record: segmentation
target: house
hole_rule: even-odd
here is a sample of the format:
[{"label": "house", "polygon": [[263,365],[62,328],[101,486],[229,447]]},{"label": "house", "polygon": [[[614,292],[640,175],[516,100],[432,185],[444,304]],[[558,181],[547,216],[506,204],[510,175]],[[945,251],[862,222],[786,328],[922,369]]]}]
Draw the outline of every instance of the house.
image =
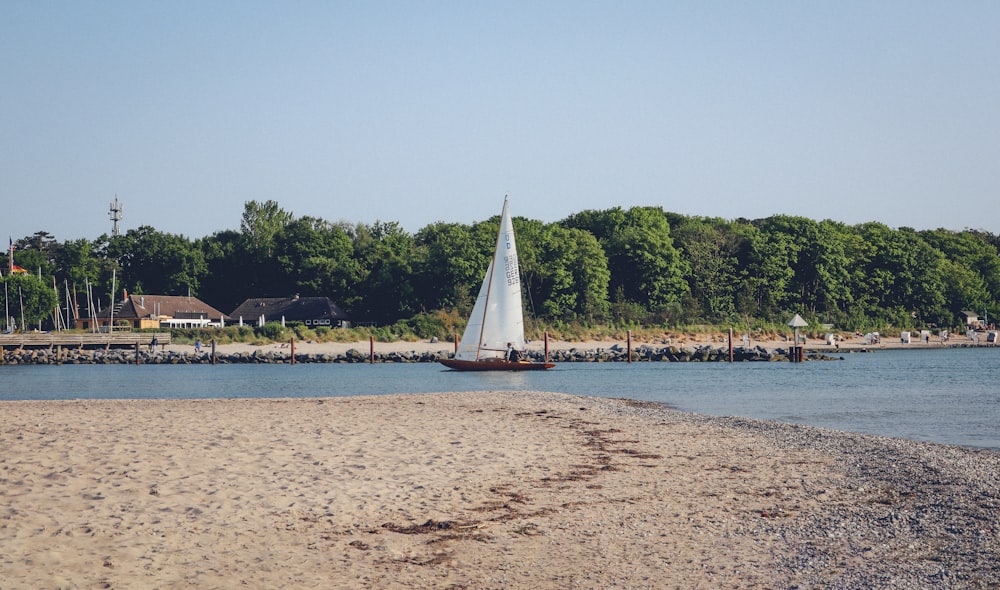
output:
[{"label": "house", "polygon": [[297,295],[290,298],[252,298],[245,301],[229,314],[230,323],[262,325],[268,322],[296,322],[311,327],[349,327],[350,323],[346,313],[327,297],[301,297]]},{"label": "house", "polygon": [[961,311],[965,318],[965,325],[967,329],[975,329],[983,327],[981,322],[980,322],[978,314],[974,312],[965,310],[967,311]]},{"label": "house", "polygon": [[96,325],[105,329],[113,320],[115,328],[147,329],[176,328],[194,328],[224,325],[226,318],[225,314],[196,298],[189,296],[145,295],[129,295],[125,293],[124,299],[115,303],[114,308],[106,308],[96,314],[96,318],[84,317],[77,319],[76,324],[77,329],[91,330],[96,320]]}]

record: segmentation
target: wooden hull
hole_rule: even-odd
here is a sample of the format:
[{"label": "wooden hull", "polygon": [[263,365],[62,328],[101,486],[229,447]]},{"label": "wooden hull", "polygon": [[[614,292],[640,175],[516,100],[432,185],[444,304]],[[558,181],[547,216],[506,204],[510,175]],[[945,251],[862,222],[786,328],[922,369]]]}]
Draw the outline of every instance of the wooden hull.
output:
[{"label": "wooden hull", "polygon": [[497,359],[488,359],[480,361],[472,361],[452,359],[439,359],[439,362],[449,368],[460,371],[510,371],[543,370],[555,367],[555,363],[525,361],[513,362]]}]

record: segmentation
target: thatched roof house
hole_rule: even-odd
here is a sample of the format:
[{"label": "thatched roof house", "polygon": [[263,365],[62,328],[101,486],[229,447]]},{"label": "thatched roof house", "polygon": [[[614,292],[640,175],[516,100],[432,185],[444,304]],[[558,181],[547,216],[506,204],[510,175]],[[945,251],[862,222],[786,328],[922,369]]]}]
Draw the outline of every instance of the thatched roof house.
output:
[{"label": "thatched roof house", "polygon": [[245,301],[229,314],[230,322],[234,323],[259,325],[269,322],[296,322],[310,326],[349,327],[349,319],[347,314],[327,297],[302,297],[296,296],[289,298],[252,298]]}]

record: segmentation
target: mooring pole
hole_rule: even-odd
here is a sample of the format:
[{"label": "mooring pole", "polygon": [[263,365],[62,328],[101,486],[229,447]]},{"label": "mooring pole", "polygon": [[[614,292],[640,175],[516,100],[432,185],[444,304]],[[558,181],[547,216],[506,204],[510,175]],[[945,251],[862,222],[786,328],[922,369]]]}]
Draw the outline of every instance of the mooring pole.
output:
[{"label": "mooring pole", "polygon": [[291,337],[290,342],[290,347],[291,357],[290,361],[293,366],[295,363],[295,339]]},{"label": "mooring pole", "polygon": [[627,330],[627,363],[631,363],[632,361],[631,335],[631,330]]},{"label": "mooring pole", "polygon": [[140,364],[140,345],[138,341],[135,344],[135,364],[138,365]]},{"label": "mooring pole", "polygon": [[374,364],[374,339],[373,335],[370,335],[370,364]]},{"label": "mooring pole", "polygon": [[211,342],[211,365],[215,365],[217,361],[216,352],[216,341],[214,338]]},{"label": "mooring pole", "polygon": [[453,334],[454,347],[454,351],[457,355],[459,344],[459,338],[457,334]]},{"label": "mooring pole", "polygon": [[544,361],[548,363],[549,357],[549,347],[548,334],[546,330],[544,333]]},{"label": "mooring pole", "polygon": [[733,342],[733,329],[730,327],[728,336],[729,356],[729,362],[732,363],[734,359]]}]

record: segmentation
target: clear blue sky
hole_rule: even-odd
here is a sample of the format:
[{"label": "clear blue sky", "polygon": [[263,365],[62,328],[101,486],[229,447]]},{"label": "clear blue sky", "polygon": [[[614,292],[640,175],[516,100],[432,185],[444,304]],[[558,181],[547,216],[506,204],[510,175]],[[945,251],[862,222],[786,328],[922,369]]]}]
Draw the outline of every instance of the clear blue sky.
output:
[{"label": "clear blue sky", "polygon": [[398,221],[410,233],[436,221],[471,223],[498,214],[507,192],[515,215],[552,222],[582,210],[651,205],[687,215],[758,218],[780,213],[853,223],[877,221],[896,227],[1000,230],[1000,2],[852,1],[611,1],[215,2],[101,2],[6,0],[0,6],[0,231],[16,239],[44,229],[61,241],[111,233],[107,207],[116,194],[124,206],[123,230],[144,226],[197,239],[223,229],[238,229],[244,201],[273,199],[293,214],[350,222]]}]

